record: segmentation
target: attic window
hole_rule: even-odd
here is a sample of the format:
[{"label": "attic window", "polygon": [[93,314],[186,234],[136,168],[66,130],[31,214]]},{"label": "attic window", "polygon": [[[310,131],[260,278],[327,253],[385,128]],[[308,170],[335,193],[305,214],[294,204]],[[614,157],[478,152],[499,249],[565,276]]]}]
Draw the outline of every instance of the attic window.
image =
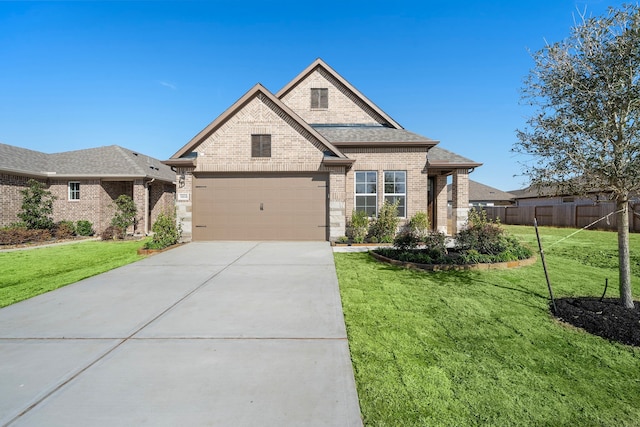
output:
[{"label": "attic window", "polygon": [[328,88],[311,88],[311,109],[328,109]]},{"label": "attic window", "polygon": [[252,134],[251,137],[251,143],[252,157],[271,157],[271,134]]}]

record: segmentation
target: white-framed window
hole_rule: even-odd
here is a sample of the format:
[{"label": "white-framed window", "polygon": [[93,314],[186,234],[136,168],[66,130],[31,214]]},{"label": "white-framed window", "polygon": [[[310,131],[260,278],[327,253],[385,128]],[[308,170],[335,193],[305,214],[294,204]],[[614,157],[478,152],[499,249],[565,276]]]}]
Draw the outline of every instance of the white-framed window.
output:
[{"label": "white-framed window", "polygon": [[377,214],[377,171],[355,171],[355,211],[365,211],[369,217],[375,217]]},{"label": "white-framed window", "polygon": [[397,210],[397,215],[400,217],[406,217],[406,171],[384,171],[384,200],[390,203],[394,203],[398,200],[399,204]]},{"label": "white-framed window", "polygon": [[328,88],[311,88],[311,109],[328,109]]},{"label": "white-framed window", "polygon": [[68,182],[68,200],[80,200],[80,182]]}]

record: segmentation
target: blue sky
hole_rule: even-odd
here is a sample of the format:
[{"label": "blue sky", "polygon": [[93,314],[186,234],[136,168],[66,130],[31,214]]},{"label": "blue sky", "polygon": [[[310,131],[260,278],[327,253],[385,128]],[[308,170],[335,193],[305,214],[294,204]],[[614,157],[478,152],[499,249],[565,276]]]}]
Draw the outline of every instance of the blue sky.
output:
[{"label": "blue sky", "polygon": [[258,82],[275,93],[319,56],[406,129],[440,141],[440,146],[483,164],[470,178],[506,191],[524,187],[527,182],[517,162],[527,160],[510,152],[516,139],[515,130],[523,127],[530,110],[520,104],[520,87],[533,62],[529,52],[566,37],[578,11],[601,16],[609,6],[621,6],[622,1],[579,0],[393,1],[264,1],[100,2],[0,2],[0,142],[49,153],[116,144],[165,160]]}]

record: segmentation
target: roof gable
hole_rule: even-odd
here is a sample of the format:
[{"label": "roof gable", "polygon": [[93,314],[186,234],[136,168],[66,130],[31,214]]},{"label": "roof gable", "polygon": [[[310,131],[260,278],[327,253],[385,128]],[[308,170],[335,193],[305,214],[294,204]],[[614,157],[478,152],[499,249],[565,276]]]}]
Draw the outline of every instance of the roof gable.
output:
[{"label": "roof gable", "polygon": [[[312,109],[310,103],[310,94],[307,90],[316,86],[330,85],[336,90],[335,99],[340,99],[342,105],[349,105],[350,111],[346,114],[342,111],[336,111],[337,115],[347,117],[356,115],[350,118],[350,123],[358,123],[363,124],[362,117],[367,117],[367,123],[373,123],[397,129],[403,129],[401,125],[394,120],[365,96],[345,79],[322,60],[318,58],[279,91],[276,96],[310,123],[339,124],[345,124],[335,119],[336,114],[330,114],[334,104],[329,99],[329,107],[325,113],[321,111]],[[301,90],[306,92],[302,95],[298,94]]]},{"label": "roof gable", "polygon": [[237,114],[247,105],[252,101],[257,98],[275,107],[293,126],[305,138],[320,145],[326,149],[321,151],[328,151],[332,157],[346,159],[346,156],[335,147],[323,136],[303,120],[293,111],[272,94],[260,84],[257,84],[230,107],[207,126],[171,157],[167,164],[172,164],[172,159],[179,159],[194,151],[229,120]]}]

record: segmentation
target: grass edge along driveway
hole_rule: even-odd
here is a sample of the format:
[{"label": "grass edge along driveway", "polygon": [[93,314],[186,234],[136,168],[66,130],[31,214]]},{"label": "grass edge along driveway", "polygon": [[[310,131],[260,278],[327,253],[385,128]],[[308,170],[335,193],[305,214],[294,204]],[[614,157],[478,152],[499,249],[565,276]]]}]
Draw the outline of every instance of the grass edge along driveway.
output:
[{"label": "grass edge along driveway", "polygon": [[[613,343],[558,323],[549,315],[546,285],[540,261],[533,266],[503,271],[426,273],[380,264],[364,253],[336,253],[335,257],[352,359],[364,423],[370,426],[471,426],[475,425],[512,426],[637,426],[640,419],[640,349]],[[601,296],[606,276],[611,281],[607,296],[617,298],[616,233],[584,232],[545,251],[556,296],[586,295]],[[544,228],[542,242],[549,246],[573,230]],[[533,246],[535,236],[531,227],[508,227],[510,232]],[[640,235],[632,235],[631,253],[640,252]],[[637,275],[633,278],[636,300],[640,286]],[[635,258],[633,270],[638,274],[640,260]]]},{"label": "grass edge along driveway", "polygon": [[133,262],[145,257],[137,254],[137,249],[143,246],[143,241],[86,241],[73,244],[46,247],[7,252],[0,252],[0,308],[32,297]]}]

